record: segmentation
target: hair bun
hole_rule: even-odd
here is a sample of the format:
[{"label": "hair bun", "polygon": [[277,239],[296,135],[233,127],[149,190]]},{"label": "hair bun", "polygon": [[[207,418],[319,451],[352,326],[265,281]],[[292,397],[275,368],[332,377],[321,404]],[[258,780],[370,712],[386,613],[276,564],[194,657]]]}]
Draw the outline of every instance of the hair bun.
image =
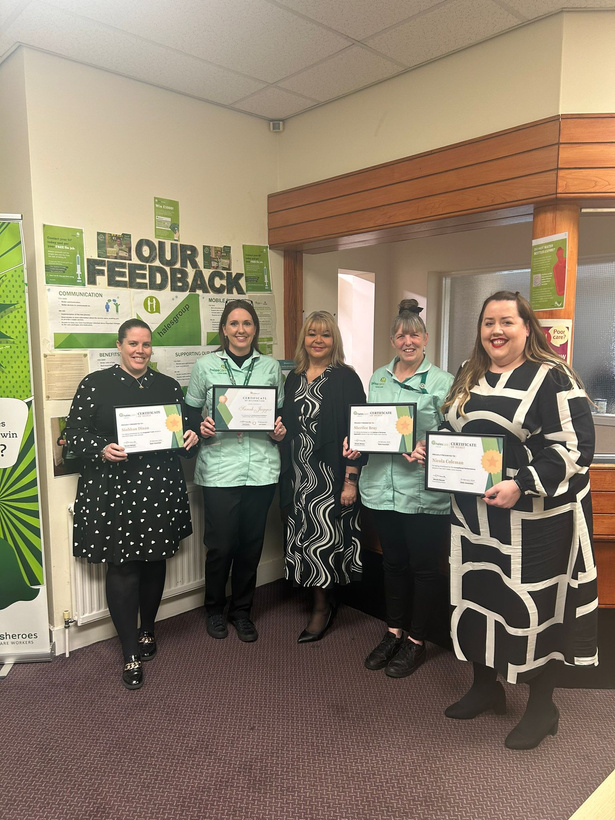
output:
[{"label": "hair bun", "polygon": [[416,299],[405,299],[400,302],[398,309],[398,314],[401,315],[405,312],[409,312],[418,315],[424,310],[418,303]]}]

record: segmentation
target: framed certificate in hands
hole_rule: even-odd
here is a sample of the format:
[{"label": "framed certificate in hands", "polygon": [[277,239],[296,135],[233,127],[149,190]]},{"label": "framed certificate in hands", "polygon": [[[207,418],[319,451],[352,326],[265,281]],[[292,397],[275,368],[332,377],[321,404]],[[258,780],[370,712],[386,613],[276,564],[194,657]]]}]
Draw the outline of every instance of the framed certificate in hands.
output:
[{"label": "framed certificate in hands", "polygon": [[236,432],[273,431],[277,414],[277,388],[273,386],[212,386],[212,414],[217,432],[231,431]]},{"label": "framed certificate in hands", "polygon": [[128,454],[135,453],[184,448],[184,434],[182,408],[180,403],[161,405],[146,405],[119,407],[115,407],[115,414],[117,437],[117,442]]},{"label": "framed certificate in hands", "polygon": [[350,416],[349,443],[350,449],[366,453],[410,453],[414,449],[416,441],[416,421],[417,403],[405,403],[403,404],[378,404],[350,405]]},{"label": "framed certificate in hands", "polygon": [[429,431],[426,436],[425,484],[426,490],[437,490],[454,493],[465,493],[482,496],[493,486],[503,480],[505,467],[505,439],[503,435],[489,435],[454,433]]}]

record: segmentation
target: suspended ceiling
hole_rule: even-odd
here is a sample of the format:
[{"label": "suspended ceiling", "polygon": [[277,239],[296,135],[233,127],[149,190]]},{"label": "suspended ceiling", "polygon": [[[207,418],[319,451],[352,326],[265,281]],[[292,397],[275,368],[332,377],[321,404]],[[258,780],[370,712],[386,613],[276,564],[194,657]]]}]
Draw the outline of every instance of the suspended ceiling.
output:
[{"label": "suspended ceiling", "polygon": [[283,120],[388,79],[439,58],[563,9],[615,9],[615,0],[0,0],[0,62],[22,44],[91,66],[269,120]]}]

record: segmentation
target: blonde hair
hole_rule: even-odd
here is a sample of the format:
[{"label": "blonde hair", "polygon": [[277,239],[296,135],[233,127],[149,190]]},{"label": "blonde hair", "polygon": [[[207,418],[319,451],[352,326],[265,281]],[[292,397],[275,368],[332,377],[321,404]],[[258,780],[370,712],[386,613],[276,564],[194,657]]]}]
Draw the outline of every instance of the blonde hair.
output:
[{"label": "blonde hair", "polygon": [[307,371],[309,364],[309,358],[304,344],[307,333],[313,326],[319,332],[326,330],[331,334],[333,341],[332,351],[330,364],[334,367],[346,367],[342,339],[338,326],[332,314],[327,311],[314,311],[306,318],[298,338],[294,359],[296,373],[302,373]]},{"label": "blonde hair", "polygon": [[486,373],[489,368],[491,361],[481,342],[481,333],[483,317],[488,304],[495,301],[507,301],[516,302],[518,313],[529,331],[524,350],[525,359],[532,362],[550,364],[566,375],[583,389],[583,385],[577,374],[551,348],[536,316],[528,301],[517,292],[505,291],[498,291],[486,299],[482,306],[478,320],[476,337],[473,350],[469,358],[462,366],[456,375],[450,391],[442,407],[442,413],[459,401],[459,414],[464,417],[465,406],[470,397],[470,391]]},{"label": "blonde hair", "polygon": [[427,330],[425,325],[419,314],[422,310],[416,299],[403,299],[398,306],[398,313],[392,323],[390,335],[392,339],[401,330],[402,333],[420,333],[426,336]]}]

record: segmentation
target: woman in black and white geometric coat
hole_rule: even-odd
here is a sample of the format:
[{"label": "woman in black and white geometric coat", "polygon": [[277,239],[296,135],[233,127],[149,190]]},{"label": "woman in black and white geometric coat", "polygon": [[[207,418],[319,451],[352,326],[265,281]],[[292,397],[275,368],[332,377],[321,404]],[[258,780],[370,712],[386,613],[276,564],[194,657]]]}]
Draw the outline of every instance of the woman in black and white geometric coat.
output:
[{"label": "woman in black and white geometric coat", "polygon": [[594,428],[588,399],[576,374],[552,352],[528,302],[518,294],[504,291],[487,298],[481,311],[473,354],[460,370],[445,403],[445,430],[506,436],[505,479],[492,487],[483,497],[455,493],[452,500],[451,573],[452,636],[455,652],[460,659],[474,662],[474,682],[468,693],[444,712],[449,718],[470,719],[492,708],[497,714],[506,712],[504,688],[497,680],[498,673],[510,683],[527,682],[531,693],[523,719],[506,738],[506,746],[515,749],[535,748],[546,736],[557,732],[560,715],[552,699],[557,668],[561,663],[596,666],[597,584],[592,545],[592,513],[588,470],[594,454]]}]

